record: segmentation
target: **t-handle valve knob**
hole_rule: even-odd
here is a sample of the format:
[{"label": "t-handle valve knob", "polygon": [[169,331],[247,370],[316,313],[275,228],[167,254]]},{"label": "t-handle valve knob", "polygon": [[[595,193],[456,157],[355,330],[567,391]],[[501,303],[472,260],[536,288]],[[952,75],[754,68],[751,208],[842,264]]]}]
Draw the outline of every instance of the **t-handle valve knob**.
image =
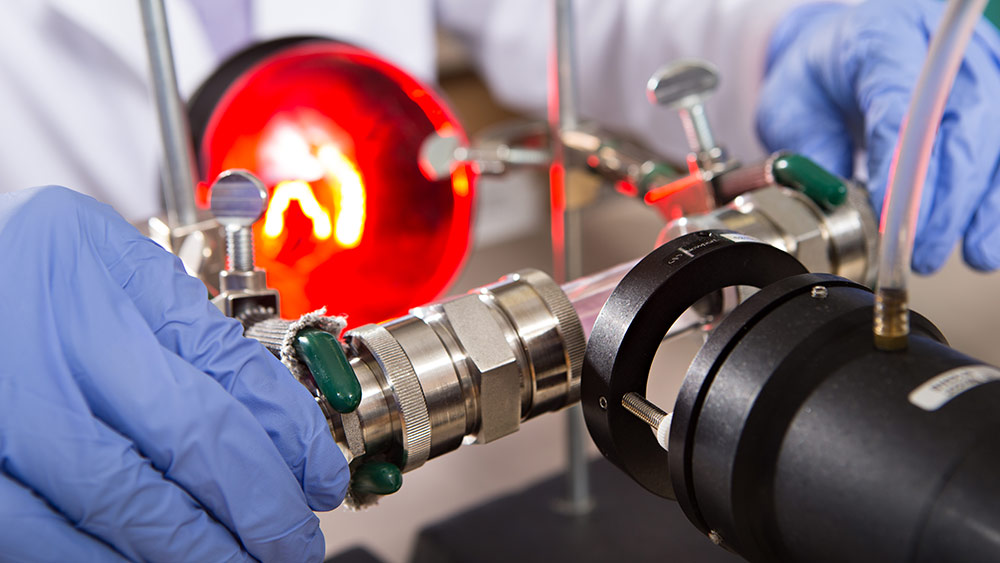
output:
[{"label": "t-handle valve knob", "polygon": [[247,170],[231,169],[220,174],[212,185],[210,195],[210,207],[218,222],[226,229],[227,268],[220,273],[218,305],[227,315],[238,316],[244,313],[242,305],[236,307],[237,302],[248,296],[252,297],[253,305],[277,311],[277,292],[267,289],[265,271],[255,268],[252,225],[264,214],[267,204],[267,192],[263,183]]},{"label": "t-handle valve knob", "polygon": [[647,95],[651,103],[678,110],[692,152],[697,156],[699,164],[704,171],[714,171],[716,164],[724,162],[725,158],[723,149],[716,144],[705,112],[704,102],[718,87],[718,73],[714,65],[701,60],[681,60],[662,67],[651,76],[647,83]]},{"label": "t-handle valve knob", "polygon": [[218,176],[211,187],[210,198],[210,207],[218,222],[225,228],[227,249],[227,270],[245,272],[255,270],[252,225],[263,216],[267,203],[267,192],[262,182],[248,171],[234,169],[225,171]]}]

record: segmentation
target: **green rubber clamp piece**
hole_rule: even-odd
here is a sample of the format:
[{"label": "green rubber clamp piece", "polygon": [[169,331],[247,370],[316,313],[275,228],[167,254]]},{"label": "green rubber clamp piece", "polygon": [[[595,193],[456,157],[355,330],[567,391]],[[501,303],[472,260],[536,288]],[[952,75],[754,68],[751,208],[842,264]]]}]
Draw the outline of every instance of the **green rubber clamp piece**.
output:
[{"label": "green rubber clamp piece", "polygon": [[362,396],[362,389],[357,377],[350,365],[339,342],[334,335],[320,329],[308,328],[298,332],[293,342],[298,358],[308,367],[319,390],[331,407],[338,413],[351,413],[359,406]]},{"label": "green rubber clamp piece", "polygon": [[819,205],[828,210],[840,205],[846,201],[848,192],[846,184],[839,178],[804,156],[796,154],[782,154],[775,158],[772,165],[772,173],[776,181],[781,184],[799,190]]},{"label": "green rubber clamp piece", "polygon": [[677,172],[674,168],[665,163],[657,162],[650,171],[641,179],[639,187],[641,193],[647,192],[654,188],[658,187],[661,183],[663,178],[670,178],[672,180],[680,178],[681,174]]},{"label": "green rubber clamp piece", "polygon": [[352,474],[352,488],[359,492],[386,495],[398,491],[402,485],[402,474],[399,468],[390,462],[369,462],[362,465]]},{"label": "green rubber clamp piece", "polygon": [[988,1],[988,3],[984,11],[985,18],[989,21],[998,29],[1000,29],[1000,2],[994,0]]}]

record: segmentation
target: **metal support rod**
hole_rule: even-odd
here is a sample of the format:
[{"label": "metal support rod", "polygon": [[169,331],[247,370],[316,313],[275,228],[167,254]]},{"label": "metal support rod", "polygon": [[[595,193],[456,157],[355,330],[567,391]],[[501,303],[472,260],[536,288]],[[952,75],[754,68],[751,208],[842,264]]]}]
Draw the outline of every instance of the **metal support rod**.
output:
[{"label": "metal support rod", "polygon": [[186,112],[179,93],[171,48],[169,32],[163,0],[139,0],[140,4],[155,101],[163,144],[164,158],[161,169],[168,225],[171,229],[196,223],[194,189],[197,179],[195,174],[194,155]]},{"label": "metal support rod", "polygon": [[574,25],[573,16],[572,0],[555,0],[555,44],[554,48],[556,92],[554,97],[557,103],[556,116],[559,120],[560,132],[575,129],[578,125],[578,104],[575,65]]},{"label": "metal support rod", "polygon": [[567,410],[566,414],[567,428],[567,495],[566,504],[567,512],[573,515],[582,515],[591,511],[594,507],[594,500],[591,492],[588,460],[586,446],[589,441],[581,406],[577,404]]},{"label": "metal support rod", "polygon": [[[578,127],[578,113],[572,0],[552,0],[554,31],[549,63],[548,108],[552,150],[552,161],[550,171],[551,216],[553,251],[553,272],[557,283],[564,283],[568,279],[576,279],[582,275],[582,255],[579,243],[581,232],[579,211],[571,206],[567,196],[566,173],[566,149],[563,138],[564,133]],[[589,470],[586,452],[587,437],[581,407],[577,405],[567,410],[567,497],[563,506],[570,514],[579,515],[588,513],[594,507],[589,482]]]}]

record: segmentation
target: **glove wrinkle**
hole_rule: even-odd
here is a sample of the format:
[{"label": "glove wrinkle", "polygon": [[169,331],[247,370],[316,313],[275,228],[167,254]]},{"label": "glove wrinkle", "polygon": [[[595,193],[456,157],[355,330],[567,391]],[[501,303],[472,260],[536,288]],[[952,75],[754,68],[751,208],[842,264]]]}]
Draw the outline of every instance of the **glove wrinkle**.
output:
[{"label": "glove wrinkle", "polygon": [[[853,154],[860,132],[867,158],[868,186],[874,208],[881,214],[899,134],[933,33],[937,30],[946,6],[936,0],[873,0],[855,5],[812,4],[791,10],[776,28],[772,38],[758,113],[758,133],[767,149],[800,152],[842,176],[854,175]],[[978,23],[949,96],[929,165],[917,223],[912,268],[925,274],[939,270],[962,237],[964,257],[971,266],[983,269],[1000,267],[1000,260],[986,258],[998,251],[980,249],[987,230],[1000,219],[1000,206],[990,205],[998,188],[994,173],[1000,160],[1000,107],[994,102],[1000,89],[1000,34],[988,21]]]},{"label": "glove wrinkle", "polygon": [[[12,541],[0,525],[0,556],[30,554],[33,545],[52,546],[50,559],[77,560],[80,554],[96,554],[86,560],[218,561],[233,560],[321,560],[325,544],[304,490],[316,498],[337,493],[346,465],[311,397],[278,362],[207,303],[202,285],[179,270],[176,259],[144,239],[108,207],[63,188],[49,187],[23,191],[0,202],[0,287],[21,298],[0,301],[0,340],[20,353],[5,355],[0,380],[0,524],[12,522]],[[16,521],[25,512],[45,524],[30,528]]]}]

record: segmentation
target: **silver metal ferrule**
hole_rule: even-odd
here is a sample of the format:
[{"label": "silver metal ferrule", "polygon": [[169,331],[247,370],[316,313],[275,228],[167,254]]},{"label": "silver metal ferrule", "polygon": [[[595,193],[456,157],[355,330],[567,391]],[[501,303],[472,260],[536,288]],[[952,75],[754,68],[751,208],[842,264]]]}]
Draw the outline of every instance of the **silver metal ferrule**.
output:
[{"label": "silver metal ferrule", "polygon": [[[383,454],[407,471],[466,442],[486,443],[517,431],[521,422],[543,413],[558,410],[579,400],[579,383],[586,343],[581,324],[568,298],[547,275],[535,270],[525,270],[459,297],[413,309],[410,314],[376,325],[366,325],[347,332],[348,358],[362,387],[362,403],[350,416],[327,412],[336,439],[352,458]],[[348,441],[351,432],[362,439]]]}]

